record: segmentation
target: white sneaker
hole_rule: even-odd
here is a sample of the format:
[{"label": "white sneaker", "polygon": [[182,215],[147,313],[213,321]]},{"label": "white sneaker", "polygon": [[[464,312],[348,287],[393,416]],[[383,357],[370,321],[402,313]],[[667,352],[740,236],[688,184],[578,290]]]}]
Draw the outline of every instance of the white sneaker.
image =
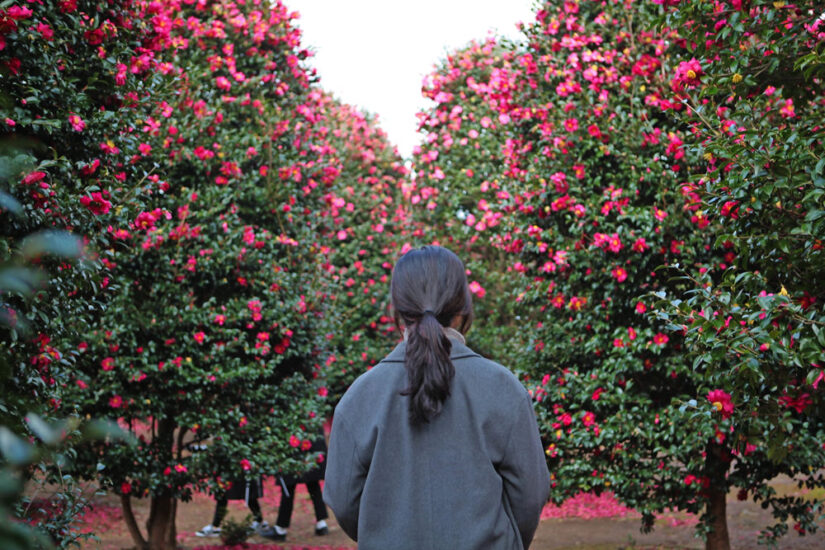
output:
[{"label": "white sneaker", "polygon": [[218,537],[221,531],[220,527],[215,527],[211,524],[204,527],[200,530],[195,533],[196,536],[201,537]]},{"label": "white sneaker", "polygon": [[265,521],[257,522],[259,521],[253,521],[250,526],[253,531],[258,534],[263,534],[261,533],[269,532],[271,529],[270,525]]}]

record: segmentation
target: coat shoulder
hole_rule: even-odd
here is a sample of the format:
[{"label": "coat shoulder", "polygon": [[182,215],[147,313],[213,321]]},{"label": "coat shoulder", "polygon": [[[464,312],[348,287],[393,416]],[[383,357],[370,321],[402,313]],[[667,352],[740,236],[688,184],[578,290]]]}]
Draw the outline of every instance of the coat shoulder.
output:
[{"label": "coat shoulder", "polygon": [[454,361],[457,373],[470,377],[476,383],[485,383],[497,385],[504,391],[510,391],[520,394],[526,394],[527,392],[523,385],[511,370],[498,362],[477,355],[469,357],[458,359]]}]

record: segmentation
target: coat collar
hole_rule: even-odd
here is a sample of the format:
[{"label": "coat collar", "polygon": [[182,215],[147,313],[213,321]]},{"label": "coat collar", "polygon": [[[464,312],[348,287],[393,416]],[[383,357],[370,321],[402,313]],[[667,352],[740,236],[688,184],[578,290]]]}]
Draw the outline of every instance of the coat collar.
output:
[{"label": "coat collar", "polygon": [[[482,357],[463,344],[459,340],[450,338],[452,344],[450,358],[452,360],[460,359],[468,357]],[[401,341],[395,348],[382,362],[399,363],[405,363],[406,345],[406,341]]]}]

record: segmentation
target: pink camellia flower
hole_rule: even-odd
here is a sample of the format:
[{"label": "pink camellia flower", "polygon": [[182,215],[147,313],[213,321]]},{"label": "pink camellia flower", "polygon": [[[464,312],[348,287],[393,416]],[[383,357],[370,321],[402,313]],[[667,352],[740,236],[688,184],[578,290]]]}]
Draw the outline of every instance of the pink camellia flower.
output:
[{"label": "pink camellia flower", "polygon": [[76,382],[77,386],[81,389],[87,389],[88,385],[82,380],[76,380]]},{"label": "pink camellia flower", "polygon": [[136,218],[134,224],[135,228],[149,230],[154,228],[154,224],[158,217],[154,212],[141,212]]},{"label": "pink camellia flower", "polygon": [[789,98],[785,100],[784,105],[780,109],[780,113],[783,117],[788,118],[793,118],[796,116],[792,99]]},{"label": "pink camellia flower", "polygon": [[181,464],[176,464],[174,470],[178,473],[186,473],[188,470],[186,466]]},{"label": "pink camellia flower", "polygon": [[125,84],[127,76],[128,70],[128,66],[122,63],[117,63],[117,72],[115,76],[115,83],[117,86],[121,86]]},{"label": "pink camellia flower", "polygon": [[307,451],[311,450],[312,442],[308,440],[305,440],[301,442],[301,446],[300,447],[302,451]]},{"label": "pink camellia flower", "polygon": [[666,335],[662,333],[658,333],[654,336],[653,340],[654,344],[658,345],[663,346],[669,341],[669,337]]},{"label": "pink camellia flower", "polygon": [[205,333],[201,331],[195,333],[193,337],[195,341],[201,344],[204,342],[205,338]]},{"label": "pink camellia flower", "polygon": [[690,88],[694,87],[700,83],[700,77],[704,74],[700,63],[697,59],[693,58],[691,60],[680,62],[676,69],[675,75],[671,82],[671,87],[676,91],[682,91],[685,87]]},{"label": "pink camellia flower", "polygon": [[52,41],[54,33],[52,28],[46,23],[41,22],[36,26],[36,30],[42,35],[44,39],[48,41]]},{"label": "pink camellia flower", "polygon": [[114,358],[110,357],[105,357],[101,362],[102,369],[105,371],[110,371],[114,369]]},{"label": "pink camellia flower", "polygon": [[291,435],[289,441],[289,445],[295,448],[297,448],[300,444],[300,440],[295,435]]},{"label": "pink camellia flower", "polygon": [[70,124],[75,131],[80,132],[84,130],[85,126],[85,122],[81,118],[81,117],[75,114],[70,114],[68,118]]},{"label": "pink camellia flower", "polygon": [[476,281],[472,281],[468,286],[471,293],[479,297],[483,299],[486,294],[486,290]]},{"label": "pink camellia flower", "polygon": [[119,408],[123,405],[123,401],[121,396],[117,395],[116,395],[109,399],[109,406],[113,408]]},{"label": "pink camellia flower", "polygon": [[248,472],[251,468],[251,464],[248,459],[244,458],[245,459],[241,459],[240,464],[243,470]]},{"label": "pink camellia flower", "polygon": [[216,314],[213,320],[217,325],[223,326],[224,323],[226,319],[226,316],[222,314]]},{"label": "pink camellia flower", "polygon": [[708,400],[717,411],[721,413],[723,418],[726,419],[732,415],[734,408],[730,394],[718,389],[710,391],[707,395]]},{"label": "pink camellia flower", "polygon": [[111,207],[111,202],[105,199],[100,192],[94,192],[89,196],[83,196],[79,199],[80,203],[91,211],[94,215],[100,215],[108,213]]},{"label": "pink camellia flower", "polygon": [[611,272],[612,276],[619,282],[624,282],[627,278],[628,275],[626,270],[620,267],[616,267]]},{"label": "pink camellia flower", "polygon": [[635,307],[636,312],[640,314],[644,314],[645,313],[647,309],[646,305],[642,302],[638,302]]},{"label": "pink camellia flower", "polygon": [[217,88],[227,91],[231,89],[231,83],[225,76],[220,76],[216,78],[215,84]]},{"label": "pink camellia flower", "polygon": [[170,475],[172,471],[171,467],[167,466],[164,470],[163,474],[167,476]]},{"label": "pink camellia flower", "polygon": [[605,390],[601,387],[600,387],[593,391],[591,398],[594,402],[599,400],[601,395],[604,391]]}]

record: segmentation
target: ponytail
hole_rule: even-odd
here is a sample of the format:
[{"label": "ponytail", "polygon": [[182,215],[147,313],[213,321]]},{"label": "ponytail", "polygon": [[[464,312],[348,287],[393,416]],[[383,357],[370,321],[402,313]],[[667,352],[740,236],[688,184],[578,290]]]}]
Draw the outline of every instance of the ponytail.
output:
[{"label": "ponytail", "polygon": [[407,374],[408,386],[401,394],[410,397],[409,404],[410,419],[415,423],[428,422],[440,412],[443,404],[450,394],[450,385],[456,371],[450,359],[452,345],[449,339],[444,333],[442,325],[431,311],[426,311],[409,329],[406,349],[405,366]]},{"label": "ponytail", "polygon": [[463,263],[453,252],[438,246],[425,246],[419,249],[410,250],[398,260],[394,268],[391,283],[391,295],[396,325],[400,328],[402,321],[407,331],[405,363],[408,385],[400,394],[409,398],[409,412],[412,423],[429,422],[440,413],[445,402],[449,398],[451,384],[455,374],[455,368],[450,358],[452,343],[444,333],[444,327],[450,326],[456,318],[461,320],[460,332],[465,333],[469,328],[473,317],[472,302]]}]

